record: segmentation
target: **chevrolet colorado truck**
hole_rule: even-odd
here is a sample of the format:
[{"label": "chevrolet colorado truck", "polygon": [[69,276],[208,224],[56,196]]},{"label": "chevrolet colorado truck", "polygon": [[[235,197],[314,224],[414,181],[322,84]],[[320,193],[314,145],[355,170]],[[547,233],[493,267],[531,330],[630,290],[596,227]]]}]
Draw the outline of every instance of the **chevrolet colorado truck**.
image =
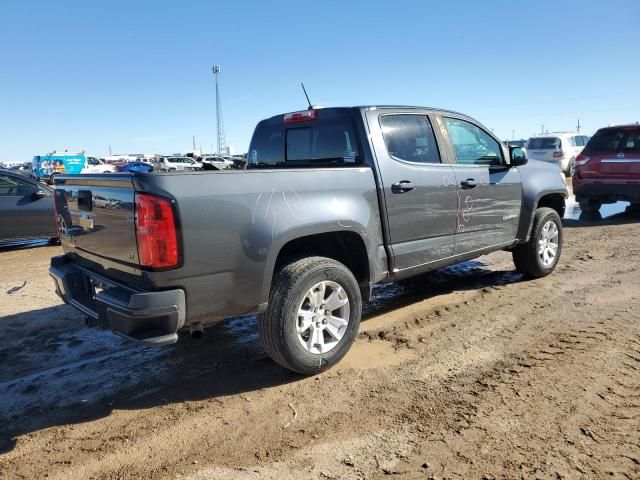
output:
[{"label": "chevrolet colorado truck", "polygon": [[[245,170],[58,176],[55,194],[56,217],[64,255],[52,258],[50,270],[59,297],[84,312],[90,326],[106,326],[118,334],[155,346],[175,343],[181,330],[201,337],[204,328],[232,316],[258,314],[260,337],[268,354],[279,364],[301,374],[314,374],[333,366],[346,354],[357,334],[363,305],[377,282],[399,280],[498,250],[511,250],[516,269],[529,277],[542,277],[552,272],[560,259],[563,235],[561,222],[567,191],[561,172],[553,165],[527,159],[525,148],[506,148],[488,129],[466,115],[446,110],[416,107],[367,106],[307,110],[279,115],[259,122],[252,137]],[[98,198],[107,199],[111,208],[105,208]]]}]

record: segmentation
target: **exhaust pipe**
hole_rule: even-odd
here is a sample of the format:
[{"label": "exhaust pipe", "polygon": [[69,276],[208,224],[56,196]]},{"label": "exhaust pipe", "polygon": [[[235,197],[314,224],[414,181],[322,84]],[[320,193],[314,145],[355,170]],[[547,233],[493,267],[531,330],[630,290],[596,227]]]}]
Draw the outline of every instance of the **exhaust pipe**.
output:
[{"label": "exhaust pipe", "polygon": [[204,332],[203,327],[201,322],[197,322],[190,325],[190,333],[193,339],[200,339],[204,336]]}]

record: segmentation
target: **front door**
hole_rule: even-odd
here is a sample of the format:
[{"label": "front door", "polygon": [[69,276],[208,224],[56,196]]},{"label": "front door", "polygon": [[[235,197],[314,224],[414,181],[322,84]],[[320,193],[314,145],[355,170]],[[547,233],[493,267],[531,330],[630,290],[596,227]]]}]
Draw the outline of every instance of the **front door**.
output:
[{"label": "front door", "polygon": [[440,151],[434,135],[431,120],[428,114],[416,114],[415,112],[384,114],[378,111],[369,111],[367,115],[381,176],[389,232],[393,274],[398,277],[428,268],[429,264],[452,255],[453,250],[456,221],[457,199],[455,179],[451,166],[442,162]]},{"label": "front door", "polygon": [[448,136],[453,148],[452,157],[452,167],[456,178],[458,201],[454,255],[469,253],[487,248],[509,244],[516,239],[522,200],[522,190],[520,174],[517,168],[509,168],[505,158],[507,153],[500,142],[481,127],[465,119],[446,116],[437,118],[442,133]]}]

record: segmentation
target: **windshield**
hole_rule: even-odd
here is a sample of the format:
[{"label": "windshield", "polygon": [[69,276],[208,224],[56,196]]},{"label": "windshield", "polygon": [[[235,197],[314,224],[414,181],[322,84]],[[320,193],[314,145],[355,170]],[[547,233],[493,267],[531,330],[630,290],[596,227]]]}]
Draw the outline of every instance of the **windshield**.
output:
[{"label": "windshield", "polygon": [[562,148],[561,140],[556,137],[535,137],[529,139],[527,144],[529,149],[533,150],[544,149],[551,149],[553,150]]}]

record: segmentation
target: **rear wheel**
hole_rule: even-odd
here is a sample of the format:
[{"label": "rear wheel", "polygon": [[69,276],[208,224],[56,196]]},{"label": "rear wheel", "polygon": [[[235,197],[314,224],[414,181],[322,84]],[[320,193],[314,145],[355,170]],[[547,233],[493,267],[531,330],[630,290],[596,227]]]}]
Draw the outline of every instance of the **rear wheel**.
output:
[{"label": "rear wheel", "polygon": [[513,251],[513,258],[516,269],[527,277],[538,278],[546,276],[554,270],[559,260],[562,248],[563,234],[561,220],[557,212],[550,208],[544,207],[536,210],[531,235],[528,242],[517,246]]},{"label": "rear wheel", "polygon": [[51,174],[47,182],[48,184],[53,185],[55,180],[55,177],[61,173],[58,172],[56,172]]},{"label": "rear wheel", "polygon": [[317,374],[337,364],[349,350],[357,334],[361,316],[362,302],[358,284],[354,276],[343,264],[325,257],[309,257],[288,264],[275,275],[266,312],[259,319],[260,336],[267,352],[274,361],[287,369],[306,375]]},{"label": "rear wheel", "polygon": [[602,205],[600,201],[590,198],[585,198],[580,200],[579,201],[579,205],[582,212],[587,213],[597,213]]}]

